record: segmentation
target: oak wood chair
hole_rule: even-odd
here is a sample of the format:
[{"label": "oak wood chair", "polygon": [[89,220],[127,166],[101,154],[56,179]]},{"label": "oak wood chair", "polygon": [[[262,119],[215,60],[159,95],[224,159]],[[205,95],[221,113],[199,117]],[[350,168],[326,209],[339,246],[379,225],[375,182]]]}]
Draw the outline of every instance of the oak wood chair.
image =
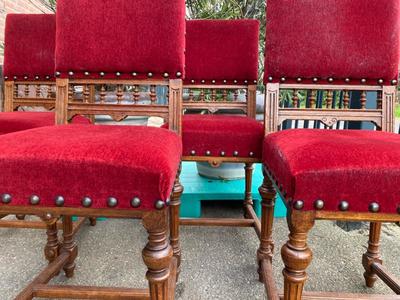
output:
[{"label": "oak wood chair", "polygon": [[[179,266],[180,248],[176,228],[179,221],[176,208],[182,188],[179,183],[179,168],[182,150],[180,131],[180,122],[184,57],[185,6],[184,0],[164,1],[154,1],[104,0],[96,2],[96,11],[86,0],[58,0],[57,5],[57,34],[56,69],[59,77],[56,81],[57,89],[56,111],[58,123],[66,123],[76,114],[114,113],[132,115],[155,115],[167,118],[171,130],[138,126],[61,125],[41,128],[0,136],[2,171],[0,178],[1,199],[0,213],[10,214],[17,213],[39,215],[48,225],[48,239],[47,248],[50,264],[18,295],[16,299],[49,298],[124,299],[174,299],[175,283]],[[148,233],[148,242],[142,253],[143,259],[148,268],[146,276],[149,282],[149,289],[134,289],[91,287],[49,286],[47,282],[63,269],[67,277],[73,277],[77,252],[71,220],[72,215],[87,217],[128,218],[142,218],[144,226]],[[76,98],[74,93],[69,93],[72,86],[100,85],[100,90],[106,85],[117,85],[120,94],[121,86],[157,85],[169,90],[168,99],[153,99],[153,93],[142,95],[150,97],[129,103],[114,100],[110,95],[91,104]],[[63,217],[63,241],[58,240],[55,222],[59,217]],[[123,12],[115,7],[124,7]],[[120,36],[126,37],[122,42]]]},{"label": "oak wood chair", "polygon": [[[400,1],[386,1],[384,5],[374,1],[286,1],[268,0],[265,72],[266,96],[266,131],[270,134],[265,138],[263,150],[264,181],[260,189],[262,200],[261,242],[258,254],[260,281],[264,282],[269,299],[279,299],[275,284],[271,275],[273,250],[272,232],[274,201],[277,192],[282,196],[288,209],[287,218],[290,232],[288,241],[282,249],[284,284],[283,299],[343,299],[339,293],[302,293],[307,278],[306,269],[311,261],[312,253],[307,243],[307,235],[316,220],[371,221],[368,248],[362,259],[366,285],[371,288],[379,276],[396,294],[400,294],[400,282],[383,267],[379,249],[379,240],[382,222],[399,222],[400,204],[397,197],[400,178],[399,167],[399,136],[392,133],[394,125],[394,105],[398,72],[400,48]],[[328,129],[342,128],[340,121],[368,121],[373,122],[375,130],[342,130],[292,129],[271,133],[283,128],[282,123],[286,119],[312,121],[321,129],[320,122]],[[360,109],[352,109],[348,106],[352,91],[361,91]],[[292,90],[292,108],[283,105],[282,90]],[[376,105],[371,108],[366,105],[366,91],[376,92]],[[308,90],[308,102],[305,107],[298,105],[299,90]],[[325,109],[316,106],[316,90],[326,91],[323,101]],[[341,107],[332,109],[334,99],[333,92],[342,92]],[[347,299],[365,299],[359,295],[346,295]],[[373,299],[373,295],[364,298]]]},{"label": "oak wood chair", "polygon": [[[39,107],[50,109],[55,108],[55,88],[54,65],[55,35],[55,14],[10,14],[6,16],[5,39],[4,72],[5,87],[4,112],[0,113],[0,135],[40,127],[55,125],[55,112],[38,112],[16,111],[20,106]],[[42,229],[46,229],[46,224],[42,222],[24,220],[25,215],[17,215],[17,220],[6,219],[0,221],[0,227],[8,227]],[[89,120],[80,116],[74,119],[74,123],[88,124]],[[74,230],[78,230],[85,219],[74,222]],[[95,225],[96,219],[90,219],[91,224]],[[7,215],[1,215],[1,220]],[[61,222],[57,226],[61,228]]]},{"label": "oak wood chair", "polygon": [[[259,234],[259,221],[254,211],[251,193],[253,165],[261,160],[261,148],[264,132],[262,124],[255,119],[256,109],[256,91],[258,72],[258,48],[259,22],[255,20],[188,20],[187,24],[186,37],[186,76],[184,84],[184,94],[183,107],[186,112],[182,121],[183,161],[208,162],[211,166],[217,167],[224,163],[240,163],[245,164],[244,214],[245,219],[203,218],[197,219],[183,218],[179,221],[181,225],[236,226],[254,227]],[[208,114],[189,114],[194,110],[205,110]]]}]

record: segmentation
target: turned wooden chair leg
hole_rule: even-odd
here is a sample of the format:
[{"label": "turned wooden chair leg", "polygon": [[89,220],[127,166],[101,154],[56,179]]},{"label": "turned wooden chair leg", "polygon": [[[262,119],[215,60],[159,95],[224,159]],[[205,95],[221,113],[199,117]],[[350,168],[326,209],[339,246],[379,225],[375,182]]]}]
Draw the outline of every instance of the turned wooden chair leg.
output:
[{"label": "turned wooden chair leg", "polygon": [[362,261],[365,270],[364,275],[365,280],[367,287],[373,287],[378,277],[377,276],[374,271],[371,267],[372,263],[377,262],[382,264],[382,260],[379,251],[380,242],[381,228],[382,224],[380,223],[371,222],[370,225],[369,238],[367,252],[363,254]]},{"label": "turned wooden chair leg", "polygon": [[173,254],[177,261],[177,269],[176,271],[177,273],[176,279],[177,281],[180,273],[181,259],[181,250],[179,238],[180,214],[181,196],[183,192],[183,187],[180,182],[181,164],[180,166],[176,178],[171,198],[170,205],[170,242],[173,250]]},{"label": "turned wooden chair leg", "polygon": [[260,246],[257,253],[259,280],[261,282],[266,281],[263,275],[262,264],[262,260],[267,260],[272,263],[272,259],[274,250],[274,245],[272,237],[273,222],[274,212],[275,203],[276,191],[271,181],[263,168],[263,172],[264,178],[263,183],[259,189],[260,194],[262,199],[262,210],[261,227]]},{"label": "turned wooden chair leg", "polygon": [[60,244],[58,238],[58,233],[57,222],[58,218],[55,218],[54,223],[50,224],[47,224],[47,232],[46,230],[47,237],[47,241],[46,245],[44,249],[45,256],[49,263],[50,264],[51,263],[58,257],[60,248]]},{"label": "turned wooden chair leg", "polygon": [[289,209],[287,218],[290,232],[288,242],[282,247],[281,254],[285,267],[283,271],[284,281],[284,300],[301,300],[304,286],[307,277],[306,270],[312,259],[312,252],[307,244],[307,234],[314,224],[314,212],[310,212],[290,211]]},{"label": "turned wooden chair leg", "polygon": [[174,299],[174,291],[170,289],[173,285],[170,284],[171,276],[173,274],[172,263],[173,251],[168,238],[168,231],[169,227],[168,218],[168,209],[163,209],[165,210],[154,212],[147,212],[143,217],[143,224],[148,233],[148,242],[142,252],[143,259],[148,269],[146,277],[149,282],[150,296],[151,300],[170,300]]},{"label": "turned wooden chair leg", "polygon": [[253,205],[252,190],[252,180],[253,172],[254,168],[253,163],[245,163],[245,190],[244,209],[244,217],[246,218],[250,218],[252,217],[248,215],[247,209],[247,205]]},{"label": "turned wooden chair leg", "polygon": [[78,251],[77,246],[74,239],[73,226],[72,216],[64,216],[63,219],[63,240],[60,251],[62,253],[67,251],[70,255],[68,261],[63,268],[65,272],[67,278],[69,278],[73,277],[75,268],[75,260],[77,256]]},{"label": "turned wooden chair leg", "polygon": [[97,222],[97,218],[95,217],[90,217],[89,220],[91,226],[96,226]]}]

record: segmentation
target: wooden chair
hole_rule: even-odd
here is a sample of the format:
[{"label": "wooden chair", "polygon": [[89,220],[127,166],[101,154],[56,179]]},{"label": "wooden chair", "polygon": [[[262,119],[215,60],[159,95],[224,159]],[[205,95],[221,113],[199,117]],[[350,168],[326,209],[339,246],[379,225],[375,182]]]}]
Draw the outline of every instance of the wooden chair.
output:
[{"label": "wooden chair", "polygon": [[[43,271],[18,295],[16,299],[49,298],[122,299],[174,299],[175,281],[179,261],[180,249],[174,227],[178,226],[178,216],[175,208],[182,190],[177,178],[181,157],[180,121],[184,56],[185,4],[183,0],[165,1],[137,1],[121,0],[117,2],[124,10],[112,10],[116,3],[110,0],[97,1],[96,10],[88,9],[86,0],[59,0],[57,4],[57,37],[56,68],[58,76],[57,83],[57,120],[62,123],[81,111],[85,114],[114,113],[163,116],[169,121],[171,130],[138,126],[124,126],[64,125],[41,128],[0,136],[2,171],[0,178],[1,201],[0,214],[32,214],[41,216],[48,224],[48,237],[47,250],[52,254],[49,266]],[[141,218],[150,238],[141,255],[148,268],[146,276],[149,282],[149,289],[135,289],[59,286],[48,286],[47,282],[63,269],[68,277],[73,277],[77,248],[71,226],[71,215],[87,217],[103,216],[109,218]],[[154,99],[141,89],[140,101],[133,101],[129,104],[112,101],[110,93],[92,105],[68,96],[69,87],[79,85],[99,85],[101,90],[104,85],[128,86],[157,85],[169,90],[169,99]],[[55,219],[63,217],[63,241],[59,242],[55,228]]]},{"label": "wooden chair", "polygon": [[[274,201],[277,191],[282,196],[288,209],[289,240],[283,247],[281,252],[284,265],[284,299],[365,299],[360,295],[344,296],[337,293],[303,293],[303,287],[307,278],[306,269],[311,261],[312,253],[307,243],[307,235],[316,220],[371,221],[368,248],[362,260],[365,271],[364,275],[367,286],[372,287],[379,276],[396,294],[400,294],[400,283],[383,267],[379,251],[379,239],[382,222],[396,222],[400,220],[400,205],[397,198],[399,178],[400,136],[392,134],[394,123],[394,105],[398,72],[400,47],[400,1],[387,1],[384,6],[375,1],[287,1],[268,0],[265,73],[266,93],[266,131],[270,133],[265,139],[263,149],[264,181],[260,189],[262,200],[261,240],[258,256],[260,280],[264,282],[269,299],[279,299],[273,279],[271,262],[273,253],[272,230]],[[287,130],[271,133],[283,128],[282,122],[287,119],[312,121],[316,128],[340,129],[345,127],[343,121],[368,121],[373,122],[375,131],[301,129]],[[361,98],[359,105],[361,109],[352,109],[348,105],[354,91],[359,91]],[[283,91],[290,89],[293,107],[284,106]],[[366,91],[376,94],[376,104],[369,108],[366,102]],[[332,108],[334,93],[339,94],[340,108]],[[307,106],[299,105],[299,95],[307,95]],[[324,109],[316,105],[317,91],[322,98]],[[364,298],[374,299],[373,295]]]},{"label": "wooden chair", "polygon": [[[55,88],[54,65],[55,35],[55,15],[33,14],[9,14],[6,19],[5,38],[4,75],[5,83],[4,113],[0,113],[0,135],[41,127],[55,125],[55,112],[34,112],[16,111],[20,106],[39,107],[50,109],[55,108]],[[4,227],[46,229],[46,224],[40,221],[26,221],[24,215],[17,215],[17,220],[8,219],[0,221],[0,227]],[[80,116],[74,119],[74,123],[87,124],[89,120]],[[85,219],[81,219],[74,223],[74,230],[78,230]],[[96,219],[90,219],[91,224],[95,225]],[[7,216],[1,215],[0,220]],[[61,222],[57,225],[61,229]]]},{"label": "wooden chair", "polygon": [[[186,112],[182,121],[183,161],[207,162],[214,167],[218,167],[222,163],[240,163],[245,164],[245,171],[246,181],[244,193],[244,211],[245,219],[208,219],[204,218],[198,219],[185,218],[180,220],[180,225],[239,226],[254,227],[259,234],[259,223],[253,208],[251,192],[253,164],[260,162],[261,148],[264,132],[262,124],[255,119],[256,109],[256,94],[258,63],[258,45],[259,23],[255,20],[191,20],[187,22],[186,45],[186,76],[184,86],[184,96],[183,107]],[[208,114],[188,114],[193,110],[205,110]],[[238,114],[231,114],[234,110]]]}]

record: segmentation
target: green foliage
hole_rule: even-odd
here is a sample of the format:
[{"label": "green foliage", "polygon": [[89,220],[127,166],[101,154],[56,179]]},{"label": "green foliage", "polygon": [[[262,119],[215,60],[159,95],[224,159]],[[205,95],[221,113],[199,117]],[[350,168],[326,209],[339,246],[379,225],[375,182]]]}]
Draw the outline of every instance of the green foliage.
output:
[{"label": "green foliage", "polygon": [[54,12],[56,11],[56,1],[58,0],[40,0],[40,1],[45,7]]},{"label": "green foliage", "polygon": [[[188,10],[188,19],[240,19],[247,18],[260,20],[260,34],[259,57],[259,78],[262,78],[264,74],[265,32],[266,15],[265,12],[265,0],[187,0],[186,3]],[[263,90],[264,86],[260,84],[259,89]]]}]

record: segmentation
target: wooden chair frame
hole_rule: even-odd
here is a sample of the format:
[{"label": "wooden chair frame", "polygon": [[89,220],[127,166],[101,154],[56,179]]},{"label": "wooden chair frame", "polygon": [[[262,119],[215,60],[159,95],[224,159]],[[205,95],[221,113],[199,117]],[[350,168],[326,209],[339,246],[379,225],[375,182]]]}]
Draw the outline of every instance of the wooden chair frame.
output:
[{"label": "wooden chair frame", "polygon": [[[79,298],[90,299],[174,299],[175,286],[180,270],[179,215],[180,196],[183,190],[179,181],[180,169],[179,169],[171,196],[170,206],[158,210],[150,211],[79,208],[72,208],[0,206],[0,214],[34,215],[38,216],[46,223],[48,240],[45,249],[45,254],[50,264],[15,298],[19,300],[31,299],[35,297],[46,298],[66,298],[75,299]],[[46,284],[63,269],[67,277],[73,277],[75,266],[74,262],[77,255],[77,247],[73,237],[78,230],[73,227],[72,216],[96,218],[100,216],[110,218],[141,218],[149,236],[148,242],[142,253],[143,259],[148,268],[146,276],[149,282],[149,289],[137,289],[84,286],[50,286]],[[181,79],[173,80],[153,80],[131,81],[93,80],[88,81],[63,79],[57,79],[57,101],[56,118],[59,124],[67,123],[71,118],[77,114],[93,115],[97,114],[140,115],[154,115],[168,118],[173,129],[179,133],[180,127],[182,84]],[[148,105],[129,105],[79,102],[74,100],[73,95],[68,92],[73,84],[84,85],[105,84],[111,82],[121,84],[145,84],[169,86],[169,103],[165,105],[159,105],[152,103]],[[63,239],[62,243],[58,239],[57,232],[57,221],[62,217]]]},{"label": "wooden chair frame", "polygon": [[[183,101],[183,109],[203,109],[213,113],[219,110],[242,110],[249,118],[255,118],[256,114],[256,90],[257,86],[253,84],[221,85],[193,84],[185,84],[184,89],[189,89],[189,101]],[[244,198],[244,219],[216,218],[202,218],[198,219],[190,218],[184,218],[180,219],[180,225],[197,226],[221,226],[244,227],[253,227],[259,237],[261,231],[260,223],[253,207],[253,203],[251,191],[252,183],[253,163],[261,163],[260,159],[248,157],[202,156],[195,155],[191,156],[183,156],[182,161],[208,162],[212,167],[217,167],[224,163],[245,163],[245,174],[246,178]],[[246,90],[246,101],[237,101],[237,90]],[[205,101],[204,94],[205,89],[211,91],[211,101]],[[193,92],[194,89],[202,91],[198,100],[194,99]],[[229,91],[234,91],[234,96],[233,102],[228,100]],[[217,101],[217,91],[222,92],[223,97],[222,101]]]},{"label": "wooden chair frame", "polygon": [[[307,278],[306,269],[311,262],[312,253],[307,244],[307,234],[317,220],[364,221],[370,222],[370,231],[367,252],[363,255],[362,262],[365,269],[364,275],[367,287],[372,287],[379,276],[396,294],[400,295],[400,282],[382,266],[382,261],[379,251],[379,242],[382,222],[400,222],[400,214],[366,213],[323,211],[317,210],[304,212],[288,207],[287,218],[290,232],[288,241],[283,247],[281,253],[285,267],[283,272],[285,281],[283,295],[279,295],[272,274],[272,260],[274,249],[272,234],[274,207],[276,194],[279,193],[286,205],[291,199],[286,198],[284,193],[279,187],[269,170],[264,166],[263,170],[264,176],[263,184],[259,189],[262,199],[261,242],[257,254],[259,269],[260,281],[264,283],[269,299],[278,299],[282,298],[286,300],[319,299],[400,299],[400,296],[387,296],[329,293],[318,292],[308,293],[303,293],[304,284]],[[283,120],[287,119],[318,120],[331,127],[338,121],[372,121],[381,131],[394,131],[394,105],[396,97],[396,86],[344,86],[322,85],[277,84],[271,83],[266,86],[266,132],[276,131]],[[342,109],[279,109],[279,88],[331,90],[345,90],[378,91],[378,105],[377,109],[366,110],[362,104],[362,110]],[[362,101],[366,101],[362,93]]]},{"label": "wooden chair frame", "polygon": [[[55,107],[56,98],[55,97],[55,90],[56,86],[54,80],[45,80],[29,81],[27,80],[23,81],[13,80],[15,81],[7,80],[5,82],[5,89],[4,112],[10,112],[18,110],[18,108],[22,106],[35,107],[43,107],[49,110],[53,110]],[[33,87],[35,96],[31,94],[33,94]],[[45,90],[43,97],[42,95],[44,90]],[[23,96],[19,95],[23,92]],[[23,91],[21,90],[23,87]]]}]

